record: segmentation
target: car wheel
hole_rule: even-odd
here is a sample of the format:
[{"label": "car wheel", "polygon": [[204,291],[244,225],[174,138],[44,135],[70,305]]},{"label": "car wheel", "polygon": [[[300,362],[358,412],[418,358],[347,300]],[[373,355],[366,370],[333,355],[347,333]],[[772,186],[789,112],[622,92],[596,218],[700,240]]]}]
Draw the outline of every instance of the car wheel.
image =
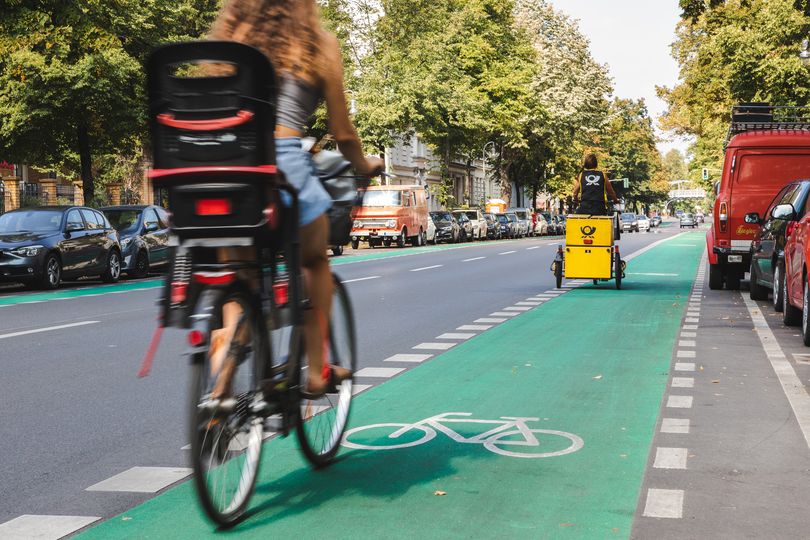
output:
[{"label": "car wheel", "polygon": [[768,300],[768,289],[764,287],[757,282],[758,278],[753,258],[752,260],[750,270],[750,280],[749,295],[752,300]]},{"label": "car wheel", "polygon": [[391,239],[387,238],[386,238],[382,240],[382,243],[384,247],[390,247],[392,243]]},{"label": "car wheel", "polygon": [[130,271],[130,277],[137,278],[141,278],[146,277],[149,271],[149,262],[147,254],[144,250],[140,250],[136,256],[135,264],[132,271]]},{"label": "car wheel", "polygon": [[712,290],[721,290],[723,287],[725,277],[722,268],[717,264],[710,264],[709,275],[709,288]]},{"label": "car wheel", "polygon": [[58,288],[61,282],[62,272],[61,262],[55,254],[49,254],[46,258],[43,270],[43,275],[40,282],[41,288],[51,290]]},{"label": "car wheel", "polygon": [[776,312],[782,312],[783,308],[783,296],[782,277],[784,274],[784,268],[782,263],[778,263],[774,269],[773,280],[773,307]]},{"label": "car wheel", "polygon": [[334,256],[340,256],[343,254],[344,250],[344,246],[340,245],[341,246],[332,246],[332,252]]},{"label": "car wheel", "polygon": [[796,326],[800,324],[803,311],[795,307],[790,303],[789,298],[786,273],[782,279],[783,311],[783,323],[787,326]]},{"label": "car wheel", "polygon": [[402,248],[406,247],[407,239],[407,231],[404,227],[400,234],[397,238],[396,243],[397,243],[397,247]]},{"label": "car wheel", "polygon": [[119,252],[114,249],[109,252],[106,271],[102,274],[102,280],[108,283],[114,283],[118,281],[120,277],[121,267],[121,260]]},{"label": "car wheel", "polygon": [[352,240],[351,243],[352,249],[356,250],[359,249],[359,240]]},{"label": "car wheel", "polygon": [[726,274],[726,288],[729,290],[740,290],[741,284],[741,278],[740,274],[735,271]]}]

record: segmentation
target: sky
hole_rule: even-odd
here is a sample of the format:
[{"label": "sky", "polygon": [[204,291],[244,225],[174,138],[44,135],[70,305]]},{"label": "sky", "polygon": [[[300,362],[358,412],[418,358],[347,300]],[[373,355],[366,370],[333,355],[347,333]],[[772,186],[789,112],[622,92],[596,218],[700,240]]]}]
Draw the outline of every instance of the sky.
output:
[{"label": "sky", "polygon": [[[590,40],[592,54],[598,62],[608,64],[614,84],[616,96],[624,98],[644,98],[660,136],[666,135],[657,128],[657,119],[666,109],[664,102],[657,97],[655,86],[674,86],[678,80],[678,65],[671,55],[671,45],[675,40],[675,28],[681,12],[677,0],[549,0],[554,7],[578,20],[581,32]],[[686,150],[689,143],[681,140],[659,143],[659,149],[665,152],[672,148]]]}]

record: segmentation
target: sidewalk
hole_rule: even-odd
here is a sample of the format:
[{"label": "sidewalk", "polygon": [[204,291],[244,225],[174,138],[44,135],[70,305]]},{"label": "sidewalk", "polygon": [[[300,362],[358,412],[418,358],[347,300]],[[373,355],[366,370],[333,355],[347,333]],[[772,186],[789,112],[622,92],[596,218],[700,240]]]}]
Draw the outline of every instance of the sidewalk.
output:
[{"label": "sidewalk", "polygon": [[[629,262],[622,292],[605,283],[597,288],[588,285],[549,302],[460,345],[430,361],[358,396],[350,424],[352,428],[381,423],[413,423],[444,413],[470,413],[472,419],[497,420],[502,417],[532,417],[540,420],[527,422],[528,428],[561,431],[582,439],[584,446],[570,454],[530,459],[498,454],[479,444],[462,444],[441,433],[427,443],[402,449],[380,451],[343,449],[343,459],[327,470],[313,472],[300,457],[293,437],[267,443],[250,517],[230,532],[248,538],[290,535],[301,538],[628,538],[631,528],[679,326],[704,244],[700,233],[684,233]],[[187,482],[83,534],[80,538],[201,538],[215,535],[215,528],[201,516],[191,484]],[[519,453],[562,451],[570,445],[569,438],[539,433],[540,448],[514,445],[518,437],[507,437],[496,447]],[[351,440],[366,444],[385,444],[384,431],[366,431]],[[455,431],[468,438],[490,428],[474,424],[451,424]],[[413,443],[422,434],[415,431],[408,440]]]}]

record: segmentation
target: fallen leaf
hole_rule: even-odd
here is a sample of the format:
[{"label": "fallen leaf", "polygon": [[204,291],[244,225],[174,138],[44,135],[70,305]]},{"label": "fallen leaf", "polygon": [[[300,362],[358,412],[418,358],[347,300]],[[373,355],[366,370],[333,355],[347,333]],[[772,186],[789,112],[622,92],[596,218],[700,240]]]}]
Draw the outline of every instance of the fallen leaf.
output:
[{"label": "fallen leaf", "polygon": [[572,523],[561,523],[560,526],[563,527],[571,527],[575,525]]},{"label": "fallen leaf", "polygon": [[602,375],[598,375],[592,378],[595,380],[599,380],[602,379]]},{"label": "fallen leaf", "polygon": [[434,492],[435,497],[436,496],[445,496],[446,494],[446,492],[444,491],[438,490]]},{"label": "fallen leaf", "polygon": [[712,382],[711,380],[712,384],[719,384],[720,382],[720,380],[712,380]]}]

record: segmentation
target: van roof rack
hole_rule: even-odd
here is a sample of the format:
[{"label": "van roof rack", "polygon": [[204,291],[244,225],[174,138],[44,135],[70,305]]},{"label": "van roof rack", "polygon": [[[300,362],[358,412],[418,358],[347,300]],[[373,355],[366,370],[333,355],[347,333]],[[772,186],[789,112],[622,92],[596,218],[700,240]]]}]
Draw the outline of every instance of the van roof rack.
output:
[{"label": "van roof rack", "polygon": [[775,130],[810,131],[810,107],[790,106],[774,106],[767,103],[743,103],[732,108],[732,120],[726,143],[735,135],[756,130]]}]

